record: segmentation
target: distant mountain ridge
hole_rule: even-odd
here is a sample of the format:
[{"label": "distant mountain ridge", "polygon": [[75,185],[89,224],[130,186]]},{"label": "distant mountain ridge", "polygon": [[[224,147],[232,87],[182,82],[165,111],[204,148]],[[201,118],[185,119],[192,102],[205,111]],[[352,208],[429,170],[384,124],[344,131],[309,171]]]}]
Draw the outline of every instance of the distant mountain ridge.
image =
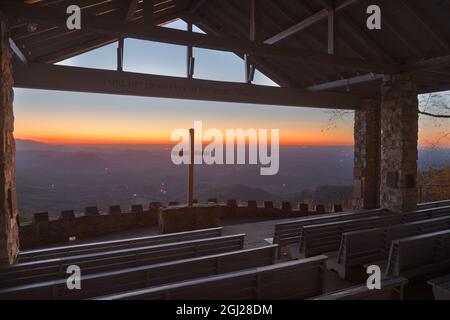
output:
[{"label": "distant mountain ridge", "polygon": [[230,199],[234,199],[243,201],[250,200],[255,200],[259,202],[270,200],[274,202],[274,204],[279,205],[283,201],[289,201],[293,205],[304,200],[308,200],[313,203],[320,204],[340,203],[351,198],[352,190],[352,186],[320,186],[316,188],[304,190],[297,192],[282,194],[278,194],[267,192],[266,190],[255,188],[251,188],[241,184],[238,185],[226,186],[218,188],[214,188],[198,192],[197,192],[196,196],[201,199],[206,199],[215,198],[224,201]]},{"label": "distant mountain ridge", "polygon": [[[58,214],[61,210],[72,209],[80,212],[84,207],[95,205],[105,210],[111,205],[118,204],[126,208],[134,204],[146,205],[151,201],[160,201],[164,203],[171,201],[183,202],[186,198],[187,165],[176,166],[172,163],[170,155],[171,146],[167,145],[86,145],[48,144],[30,140],[16,139],[17,153],[16,158],[18,198],[20,211],[25,214],[42,211]],[[324,204],[338,202],[351,196],[351,190],[353,166],[353,146],[280,146],[280,170],[276,176],[260,176],[259,171],[260,165],[200,165],[195,167],[195,197],[202,201],[212,198],[217,198],[221,200],[234,199],[243,201],[252,200],[260,201],[271,200],[278,204],[282,201],[289,201],[293,204],[308,198],[312,202]],[[450,162],[450,149],[420,149],[419,166],[439,166]]]}]

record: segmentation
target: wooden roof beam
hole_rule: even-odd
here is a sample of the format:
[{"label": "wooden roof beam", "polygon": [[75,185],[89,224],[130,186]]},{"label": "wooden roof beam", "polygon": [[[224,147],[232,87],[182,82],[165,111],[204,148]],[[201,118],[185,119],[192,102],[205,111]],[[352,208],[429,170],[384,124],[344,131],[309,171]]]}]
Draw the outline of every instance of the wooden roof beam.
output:
[{"label": "wooden roof beam", "polygon": [[[265,44],[274,44],[292,35],[301,31],[318,22],[327,18],[328,16],[328,9],[323,9],[300,22],[281,32],[269,38],[264,41]],[[354,4],[360,0],[345,0],[335,7],[335,11],[337,12],[346,8]]]},{"label": "wooden roof beam", "polygon": [[14,87],[95,93],[182,99],[229,102],[281,106],[326,108],[339,109],[356,109],[361,107],[362,96],[344,93],[310,92],[300,89],[251,85],[239,83],[194,79],[127,72],[120,72],[112,70],[105,70],[37,63],[30,63],[26,66],[22,64],[14,64]]},{"label": "wooden roof beam", "polygon": [[[298,86],[297,83],[294,83],[292,78],[283,73],[280,69],[280,66],[275,64],[271,61],[268,60],[263,57],[256,57],[259,70],[264,74],[273,81],[280,86],[287,87],[294,87]],[[211,13],[201,18],[201,22],[197,22],[197,25],[209,34],[218,35],[223,35],[227,36],[234,35],[230,29],[222,30],[224,29],[219,30],[218,27],[220,19]],[[198,21],[198,12],[197,14],[192,16],[190,15],[185,17],[186,20],[191,22]],[[244,55],[239,53],[234,52],[239,58],[244,59]],[[232,26],[237,27],[236,24]]]},{"label": "wooden roof beam", "polygon": [[23,64],[27,64],[28,62],[28,61],[25,55],[15,43],[13,40],[14,39],[9,38],[9,44],[11,49],[14,54]]},{"label": "wooden roof beam", "polygon": [[[343,27],[350,31],[352,35],[359,39],[361,43],[368,47],[373,51],[380,55],[387,61],[394,64],[394,59],[382,48],[380,46],[376,41],[369,37],[367,33],[363,31],[352,21],[350,19],[345,13],[346,12],[341,12],[339,17],[339,21]],[[327,10],[333,10],[333,4],[331,0],[319,0],[320,4]]]},{"label": "wooden roof beam", "polygon": [[421,70],[431,69],[438,68],[442,68],[449,67],[450,65],[450,55],[445,55],[443,56],[435,57],[423,60],[407,63],[402,66],[401,67],[401,71],[406,72],[411,72]]},{"label": "wooden roof beam", "polygon": [[342,87],[368,82],[378,80],[383,78],[385,76],[382,74],[376,74],[370,73],[353,77],[324,83],[307,87],[306,90],[317,92],[315,91],[319,91],[330,90]]},{"label": "wooden roof beam", "polygon": [[[265,56],[277,57],[292,60],[301,60],[319,64],[334,65],[356,70],[363,70],[381,72],[395,72],[398,67],[382,63],[378,63],[357,59],[335,56],[315,51],[279,46],[254,43],[248,40],[232,39],[177,30],[166,28],[150,26],[149,27],[125,22],[106,16],[98,17],[85,13],[83,17],[82,28],[101,34],[113,36],[117,38],[124,37],[183,45],[218,50]],[[33,21],[41,21],[65,26],[67,16],[64,9],[58,8],[52,8],[7,1],[0,4],[8,16],[21,17]]]}]

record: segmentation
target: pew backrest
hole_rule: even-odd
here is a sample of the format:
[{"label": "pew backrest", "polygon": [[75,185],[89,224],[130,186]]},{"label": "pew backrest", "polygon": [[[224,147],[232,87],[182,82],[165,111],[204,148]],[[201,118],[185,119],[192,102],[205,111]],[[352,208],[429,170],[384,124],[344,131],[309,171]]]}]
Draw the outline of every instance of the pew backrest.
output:
[{"label": "pew backrest", "polygon": [[386,276],[396,276],[413,277],[438,271],[449,266],[450,260],[450,230],[445,230],[394,240],[391,245],[388,262],[386,270]]},{"label": "pew backrest", "polygon": [[80,255],[99,252],[125,249],[162,244],[167,243],[193,240],[198,239],[215,237],[219,237],[222,232],[222,227],[205,229],[151,236],[130,238],[117,240],[62,246],[51,248],[24,251],[20,252],[18,259],[19,262],[24,262],[50,259],[69,256]]},{"label": "pew backrest", "polygon": [[245,234],[234,235],[172,243],[150,246],[104,252],[39,261],[26,262],[0,268],[0,287],[18,286],[35,282],[39,282],[53,280],[66,277],[67,266],[76,265],[80,267],[83,275],[116,270],[145,265],[214,254],[239,250],[243,249]]},{"label": "pew backrest", "polygon": [[375,214],[383,214],[383,211],[380,209],[376,209],[372,210],[368,210],[348,212],[323,215],[307,217],[290,221],[277,223],[275,226],[274,231],[273,243],[277,244],[282,247],[294,244],[298,244],[300,237],[300,232],[303,226],[314,224],[330,222],[344,220],[354,218],[361,218],[369,216],[373,216]]},{"label": "pew backrest", "polygon": [[304,226],[301,231],[299,248],[300,256],[307,257],[330,252],[338,251],[341,243],[341,237],[344,232],[371,228],[386,225],[400,223],[402,218],[396,215],[391,215],[389,216],[376,216],[365,218],[331,222],[323,224],[312,225]]},{"label": "pew backrest", "polygon": [[[303,226],[300,232],[300,256],[307,257],[339,250],[340,246],[344,244],[341,237],[343,233],[353,231],[395,225],[408,222],[423,221],[428,219],[431,221],[423,226],[431,230],[443,230],[440,227],[441,221],[433,221],[433,217],[440,217],[444,219],[450,217],[450,207],[441,207],[437,208],[418,210],[411,212],[396,214],[379,215],[324,223],[322,224],[315,224]],[[392,229],[388,232],[394,233],[390,236],[388,233],[387,238],[390,239],[401,236],[401,232],[407,232],[399,226],[399,230]],[[378,237],[372,234],[371,236]]]},{"label": "pew backrest", "polygon": [[83,276],[80,290],[68,290],[65,279],[63,279],[4,289],[0,289],[0,299],[16,300],[33,299],[83,299],[150,287],[175,282],[204,277],[275,264],[277,244],[264,247],[230,252],[162,263],[126,269]]},{"label": "pew backrest", "polygon": [[341,265],[346,268],[388,258],[390,248],[392,240],[418,235],[431,232],[444,230],[450,228],[450,216],[444,216],[433,218],[395,225],[390,225],[382,227],[348,232],[343,232],[337,258],[337,264]]},{"label": "pew backrest", "polygon": [[106,300],[129,299],[156,300],[222,300],[277,300],[306,299],[323,293],[324,287],[324,280],[323,273],[326,256],[319,256],[306,259],[286,262],[264,267],[257,268],[194,280],[186,281],[140,290],[133,291],[120,294],[101,297],[99,299]]}]

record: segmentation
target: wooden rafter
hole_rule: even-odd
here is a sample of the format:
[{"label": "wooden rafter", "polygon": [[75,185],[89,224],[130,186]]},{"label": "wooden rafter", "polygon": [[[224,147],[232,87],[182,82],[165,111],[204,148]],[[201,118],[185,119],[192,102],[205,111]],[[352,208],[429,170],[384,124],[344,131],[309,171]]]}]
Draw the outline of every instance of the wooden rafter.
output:
[{"label": "wooden rafter", "polygon": [[[328,12],[327,8],[315,13],[309,16],[309,17],[285,30],[263,41],[267,44],[273,44],[278,42],[293,35],[294,34],[299,32],[322,20],[326,19],[328,16]],[[337,12],[346,8],[354,4],[360,0],[345,0],[335,7],[335,11]]]},{"label": "wooden rafter", "polygon": [[125,19],[128,21],[132,20],[134,17],[139,0],[129,0],[128,10],[127,11]]}]

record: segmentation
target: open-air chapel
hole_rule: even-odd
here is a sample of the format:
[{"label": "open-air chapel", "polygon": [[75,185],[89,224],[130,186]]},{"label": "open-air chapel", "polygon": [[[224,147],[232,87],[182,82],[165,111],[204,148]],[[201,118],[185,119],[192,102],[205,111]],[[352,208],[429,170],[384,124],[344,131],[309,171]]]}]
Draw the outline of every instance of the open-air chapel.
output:
[{"label": "open-air chapel", "polygon": [[[0,2],[0,299],[278,299],[450,299],[450,201],[418,203],[418,94],[450,90],[450,1],[446,0],[316,0],[25,0]],[[231,199],[211,199],[206,203],[195,203],[192,198],[192,167],[186,203],[163,204],[155,202],[127,209],[112,205],[108,213],[89,206],[82,214],[66,211],[56,221],[44,213],[35,214],[33,223],[20,226],[16,192],[16,165],[14,135],[14,88],[22,88],[163,98],[260,104],[264,105],[354,110],[354,157],[352,211],[343,211],[338,204],[331,212],[288,203],[276,208],[268,198],[263,207],[251,200],[244,206]],[[176,77],[123,71],[124,40],[128,38],[186,46],[186,76]],[[193,47],[230,52],[242,58],[246,83],[196,79]],[[117,44],[117,71],[59,65],[61,61],[111,44]],[[81,290],[67,288],[67,267],[77,265],[82,270]],[[366,284],[367,266],[379,266],[382,288],[372,291]],[[263,221],[229,226],[224,221],[230,217],[272,217]],[[256,69],[279,85],[273,88],[252,83]],[[154,234],[125,236],[120,234],[137,226],[153,228]],[[188,24],[188,31],[165,28],[165,24],[180,18]],[[76,14],[80,16],[80,29],[76,25]],[[193,26],[200,28],[204,33],[193,32]],[[70,5],[80,8],[68,12]]]}]

